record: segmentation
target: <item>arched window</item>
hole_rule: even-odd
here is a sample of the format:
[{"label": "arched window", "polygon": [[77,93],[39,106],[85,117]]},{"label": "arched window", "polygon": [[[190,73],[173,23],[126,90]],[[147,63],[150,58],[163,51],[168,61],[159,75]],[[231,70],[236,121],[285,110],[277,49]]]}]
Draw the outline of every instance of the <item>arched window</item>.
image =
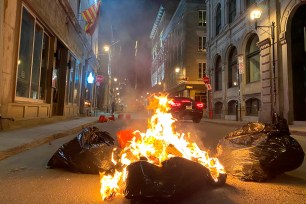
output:
[{"label": "arched window", "polygon": [[255,98],[251,98],[247,100],[246,103],[246,115],[251,116],[258,116],[258,112],[260,107],[260,100],[259,100]]},{"label": "arched window", "polygon": [[254,35],[254,36],[250,38],[248,44],[247,43],[246,56],[246,75],[247,73],[246,78],[247,83],[255,82],[260,80],[260,62],[259,49],[257,45],[256,44],[259,40],[257,35]]},{"label": "arched window", "polygon": [[238,103],[237,104],[237,100],[232,100],[228,102],[228,115],[236,115],[236,107]]},{"label": "arched window", "polygon": [[234,20],[236,16],[236,0],[229,0],[228,5],[228,19],[229,23],[232,23]]},{"label": "arched window", "polygon": [[216,61],[215,70],[215,89],[216,91],[221,90],[222,90],[222,65],[221,58],[219,55]]},{"label": "arched window", "polygon": [[238,74],[237,57],[237,50],[235,47],[231,49],[228,60],[228,86],[229,88],[233,87],[238,86]]},{"label": "arched window", "polygon": [[215,112],[214,116],[215,114],[214,118],[219,118],[220,119],[221,118],[222,108],[223,104],[220,102],[216,102],[215,105]]},{"label": "arched window", "polygon": [[218,4],[216,11],[216,34],[217,36],[220,32],[221,28],[221,4]]}]

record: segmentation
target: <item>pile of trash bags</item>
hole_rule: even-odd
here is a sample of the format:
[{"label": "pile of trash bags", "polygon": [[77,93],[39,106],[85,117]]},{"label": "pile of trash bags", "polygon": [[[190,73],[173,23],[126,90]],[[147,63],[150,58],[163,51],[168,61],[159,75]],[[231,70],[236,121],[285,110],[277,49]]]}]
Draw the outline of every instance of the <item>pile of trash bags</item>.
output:
[{"label": "pile of trash bags", "polygon": [[[174,157],[163,162],[161,167],[155,165],[150,163],[144,158],[127,166],[128,175],[126,180],[125,193],[125,197],[133,201],[138,201],[147,203],[145,199],[159,201],[166,199],[169,203],[183,197],[187,197],[201,189],[211,189],[222,185],[226,183],[227,174],[220,174],[217,183],[212,177],[209,169],[198,163],[181,157]],[[103,173],[111,176],[114,172],[122,167],[120,164],[114,165],[111,160],[113,156],[117,161],[122,149],[116,146],[113,139],[108,132],[101,131],[95,127],[89,127],[83,129],[75,138],[61,146],[52,156],[47,165],[48,168],[62,168],[74,172],[92,174],[96,174]],[[132,138],[124,138],[124,134],[129,137],[131,130],[120,132],[118,140],[121,147],[124,147],[127,140]]]},{"label": "pile of trash bags", "polygon": [[[114,144],[114,140],[107,131],[101,131],[96,127],[89,127],[83,129],[74,139],[62,145],[54,154],[49,161],[47,165],[48,168],[60,168],[67,169],[73,172],[85,173],[92,174],[99,174],[99,172],[106,172],[114,170],[114,164],[110,160],[113,152]],[[118,156],[119,150],[116,150],[114,156]]]},{"label": "pile of trash bags", "polygon": [[285,119],[278,116],[275,124],[271,124],[256,122],[248,123],[240,128],[230,133],[220,140],[218,146],[218,158],[220,162],[224,167],[227,173],[232,175],[242,180],[249,181],[256,181],[261,182],[274,177],[287,171],[293,170],[299,167],[303,162],[305,155],[301,146],[290,134],[287,122]]},{"label": "pile of trash bags", "polygon": [[199,190],[207,190],[224,185],[227,177],[227,174],[220,174],[218,178],[218,182],[215,181],[211,175],[209,169],[198,163],[181,157],[173,157],[163,162],[161,167],[159,167],[146,161],[140,161],[132,163],[127,167],[128,175],[126,183],[125,196],[126,199],[140,200],[144,201],[151,198],[160,199],[159,201],[163,201],[163,199],[170,199],[172,204],[177,200],[188,197]]}]

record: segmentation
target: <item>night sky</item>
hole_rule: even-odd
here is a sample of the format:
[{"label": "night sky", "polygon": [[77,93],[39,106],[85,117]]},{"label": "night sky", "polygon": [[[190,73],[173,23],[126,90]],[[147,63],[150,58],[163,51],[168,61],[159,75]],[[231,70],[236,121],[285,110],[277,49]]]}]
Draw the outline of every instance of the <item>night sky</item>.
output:
[{"label": "night sky", "polygon": [[[114,42],[119,41],[116,45],[114,56],[115,62],[112,67],[113,69],[113,75],[118,75],[119,78],[128,78],[131,87],[135,87],[136,75],[137,73],[137,88],[145,89],[150,86],[151,48],[151,41],[149,37],[159,8],[161,4],[164,0],[102,0],[100,19],[100,39],[104,45],[112,41]],[[137,60],[135,60],[135,43],[137,39],[138,45]]]}]

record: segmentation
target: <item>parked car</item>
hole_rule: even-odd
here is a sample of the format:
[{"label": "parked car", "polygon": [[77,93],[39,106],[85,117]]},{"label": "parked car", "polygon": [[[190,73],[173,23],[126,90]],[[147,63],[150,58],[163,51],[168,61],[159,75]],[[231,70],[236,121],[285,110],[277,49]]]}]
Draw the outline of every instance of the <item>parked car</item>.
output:
[{"label": "parked car", "polygon": [[171,108],[169,112],[170,112],[175,119],[182,120],[191,120],[195,123],[199,123],[201,120],[203,116],[204,103],[195,101],[191,98],[187,97],[180,97],[176,96],[174,97],[170,97],[169,99],[170,106]]}]

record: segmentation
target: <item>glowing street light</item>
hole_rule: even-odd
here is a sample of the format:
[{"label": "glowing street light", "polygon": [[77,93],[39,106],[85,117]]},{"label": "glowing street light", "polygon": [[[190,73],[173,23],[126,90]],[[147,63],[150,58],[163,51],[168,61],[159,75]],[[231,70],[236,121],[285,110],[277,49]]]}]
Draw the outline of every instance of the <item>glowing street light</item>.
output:
[{"label": "glowing street light", "polygon": [[258,9],[253,9],[255,10],[251,11],[250,16],[251,20],[255,20],[260,18],[262,12]]},{"label": "glowing street light", "polygon": [[109,52],[110,48],[111,47],[107,45],[103,45],[105,46],[103,47],[105,52]]},{"label": "glowing street light", "polygon": [[275,40],[275,22],[271,22],[271,25],[266,26],[262,26],[257,24],[257,20],[261,17],[261,13],[263,13],[258,9],[256,9],[252,11],[251,10],[250,17],[253,20],[255,20],[255,28],[257,31],[257,28],[269,28],[271,29],[271,33],[269,33],[271,37],[272,56],[272,62],[273,80],[273,84],[274,90],[273,88],[274,94],[274,98],[272,98],[272,106],[271,115],[272,121],[274,124],[276,117],[275,113],[276,101],[276,79],[275,70],[276,72],[275,63],[275,52],[274,48]]}]

